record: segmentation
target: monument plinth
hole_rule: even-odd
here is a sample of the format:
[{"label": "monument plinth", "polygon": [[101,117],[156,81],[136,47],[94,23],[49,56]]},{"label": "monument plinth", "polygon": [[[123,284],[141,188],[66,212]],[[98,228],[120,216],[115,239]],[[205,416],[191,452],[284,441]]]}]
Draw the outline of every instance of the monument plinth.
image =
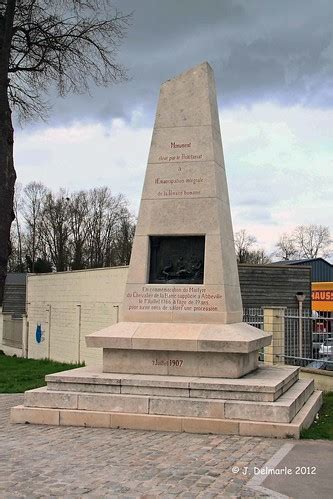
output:
[{"label": "monument plinth", "polygon": [[279,368],[258,367],[259,350],[270,343],[271,335],[242,322],[242,305],[238,275],[213,73],[208,63],[204,63],[162,84],[129,269],[120,322],[85,337],[87,345],[103,349],[103,369],[82,368],[47,376],[47,387],[26,392],[24,405],[12,409],[12,421],[85,426],[99,426],[177,431],[299,437],[301,428],[309,426],[321,404],[321,392],[314,392],[313,382],[298,380],[298,368],[286,366]]}]

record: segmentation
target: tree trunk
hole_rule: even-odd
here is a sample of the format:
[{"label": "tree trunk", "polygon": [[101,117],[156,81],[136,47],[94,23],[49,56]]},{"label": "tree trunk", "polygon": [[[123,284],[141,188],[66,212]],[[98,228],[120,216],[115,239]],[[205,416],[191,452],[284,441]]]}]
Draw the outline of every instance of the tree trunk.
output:
[{"label": "tree trunk", "polygon": [[10,55],[14,16],[16,0],[8,0],[6,8],[5,16],[0,18],[0,305],[2,305],[5,281],[7,272],[7,262],[11,251],[10,244],[10,231],[12,222],[14,218],[13,206],[14,190],[16,175],[14,167],[13,154],[14,133],[12,124],[11,111],[8,98],[8,70]]}]

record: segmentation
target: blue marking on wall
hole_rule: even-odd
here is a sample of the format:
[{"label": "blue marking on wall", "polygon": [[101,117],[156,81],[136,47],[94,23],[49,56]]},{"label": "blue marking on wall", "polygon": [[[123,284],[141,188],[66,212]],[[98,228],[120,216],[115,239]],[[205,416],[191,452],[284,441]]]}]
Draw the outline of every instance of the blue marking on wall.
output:
[{"label": "blue marking on wall", "polygon": [[41,343],[42,339],[42,333],[41,324],[37,324],[35,335],[36,341],[37,343]]}]

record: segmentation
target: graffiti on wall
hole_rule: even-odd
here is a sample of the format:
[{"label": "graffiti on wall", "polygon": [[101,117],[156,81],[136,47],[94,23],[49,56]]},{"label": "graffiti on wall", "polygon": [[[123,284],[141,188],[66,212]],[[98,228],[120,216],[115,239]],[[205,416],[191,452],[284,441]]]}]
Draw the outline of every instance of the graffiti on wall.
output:
[{"label": "graffiti on wall", "polygon": [[37,343],[40,344],[45,339],[44,336],[44,330],[43,332],[41,323],[37,323],[35,334],[35,338]]}]

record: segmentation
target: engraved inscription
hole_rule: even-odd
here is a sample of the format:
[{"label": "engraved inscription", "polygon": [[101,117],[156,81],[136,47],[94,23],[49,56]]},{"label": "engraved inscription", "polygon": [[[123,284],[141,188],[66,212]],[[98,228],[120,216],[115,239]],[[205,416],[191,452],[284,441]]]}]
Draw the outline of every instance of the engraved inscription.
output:
[{"label": "engraved inscription", "polygon": [[[195,154],[176,152],[171,155],[167,153],[162,153],[156,162],[155,169],[150,173],[156,172],[154,176],[149,177],[149,181],[146,186],[149,190],[149,195],[158,198],[185,198],[202,197],[206,196],[209,191],[208,180],[211,176],[211,168],[209,171],[209,176],[206,175],[206,169],[212,166],[207,164],[203,169],[200,161],[193,161],[203,159],[200,149],[192,151]],[[182,147],[193,148],[192,142],[184,143],[171,142],[169,146],[173,149]],[[169,167],[165,163],[169,163]]]},{"label": "engraved inscription", "polygon": [[166,179],[159,178],[155,178],[154,182],[159,185],[160,184],[166,185],[181,184],[192,184],[194,185],[202,183],[204,181],[203,177],[195,178],[191,177],[183,179],[184,178],[164,178]]},{"label": "engraved inscription", "polygon": [[178,367],[182,367],[184,362],[182,359],[175,359],[163,360],[153,359],[152,362],[153,366],[165,366]]},{"label": "engraved inscription", "polygon": [[161,162],[172,162],[191,161],[195,161],[202,160],[203,158],[203,154],[187,154],[183,153],[179,155],[161,155],[158,157],[158,161]]},{"label": "engraved inscription", "polygon": [[170,148],[191,148],[191,142],[187,143],[181,143],[171,142],[170,144]]},{"label": "engraved inscription", "polygon": [[[199,151],[194,151],[194,153],[183,152],[179,151],[179,153],[173,150],[172,154],[168,153],[160,154],[158,157],[158,162],[175,162],[190,161],[194,161],[203,160],[203,154]],[[192,149],[192,141],[188,142],[182,142],[170,141],[170,149]]]},{"label": "engraved inscription", "polygon": [[167,177],[165,178],[157,177],[153,180],[155,185],[158,189],[156,193],[157,193],[157,197],[161,198],[170,197],[179,197],[183,198],[192,197],[196,196],[197,197],[201,195],[201,190],[200,188],[205,182],[204,176],[196,177],[189,176],[184,178],[178,177]]},{"label": "engraved inscription", "polygon": [[164,287],[146,285],[138,288],[136,291],[128,292],[126,296],[128,304],[127,306],[129,311],[135,311],[144,312],[148,311],[157,312],[206,312],[208,313],[221,311],[222,297],[221,293],[208,291],[206,287],[198,286],[162,286]]}]

